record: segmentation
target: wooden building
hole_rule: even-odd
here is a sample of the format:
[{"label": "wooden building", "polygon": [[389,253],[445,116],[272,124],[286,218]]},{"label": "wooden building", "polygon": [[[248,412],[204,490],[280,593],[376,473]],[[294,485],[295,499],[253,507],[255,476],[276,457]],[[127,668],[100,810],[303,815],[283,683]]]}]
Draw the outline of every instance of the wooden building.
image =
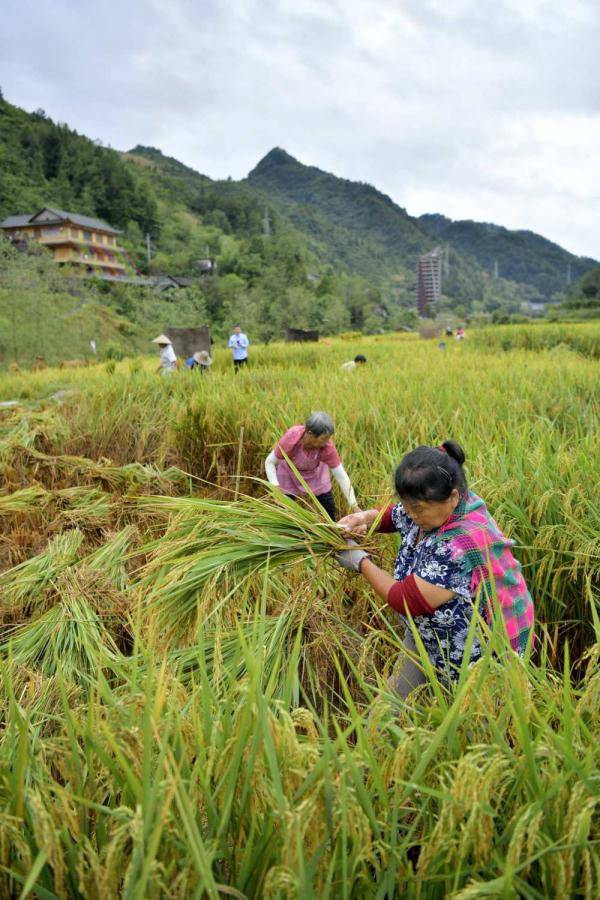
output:
[{"label": "wooden building", "polygon": [[124,250],[117,244],[117,236],[120,232],[101,220],[53,208],[45,208],[32,215],[27,214],[11,216],[0,223],[0,228],[6,237],[14,241],[33,240],[45,246],[52,252],[55,262],[66,265],[87,274],[118,276],[125,275]]},{"label": "wooden building", "polygon": [[210,334],[210,330],[208,326],[201,326],[199,327],[191,327],[185,328],[169,327],[165,329],[164,333],[172,342],[173,347],[178,358],[184,360],[191,356],[196,352],[201,351],[207,351],[210,356],[212,341]]},{"label": "wooden building", "polygon": [[287,327],[285,337],[285,342],[317,342],[319,339],[319,332],[315,330],[305,330]]}]

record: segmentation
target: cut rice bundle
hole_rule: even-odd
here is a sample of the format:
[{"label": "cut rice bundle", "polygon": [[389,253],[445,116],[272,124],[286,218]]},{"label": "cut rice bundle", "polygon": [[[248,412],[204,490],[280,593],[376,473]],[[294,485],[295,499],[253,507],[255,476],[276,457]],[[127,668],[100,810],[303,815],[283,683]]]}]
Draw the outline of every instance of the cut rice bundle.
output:
[{"label": "cut rice bundle", "polygon": [[268,499],[245,498],[241,501],[231,502],[190,498],[152,497],[135,498],[137,507],[151,514],[174,515],[165,534],[142,549],[151,556],[141,574],[139,584],[149,610],[157,619],[158,627],[174,633],[197,612],[201,600],[208,592],[221,603],[244,586],[248,580],[266,570],[270,571],[302,562],[315,563],[347,547],[345,535],[335,523],[323,520],[323,511],[292,501],[277,491]]}]

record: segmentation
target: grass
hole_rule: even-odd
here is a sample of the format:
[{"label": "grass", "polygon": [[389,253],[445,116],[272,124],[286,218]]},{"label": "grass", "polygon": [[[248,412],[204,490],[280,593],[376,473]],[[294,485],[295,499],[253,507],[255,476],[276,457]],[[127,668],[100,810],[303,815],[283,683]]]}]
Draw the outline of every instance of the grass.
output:
[{"label": "grass", "polygon": [[[4,896],[75,897],[456,897],[596,897],[600,890],[600,753],[599,484],[597,368],[592,352],[536,349],[533,337],[508,329],[516,348],[502,352],[482,334],[445,351],[407,336],[353,342],[350,355],[365,350],[367,369],[347,376],[337,368],[350,352],[342,341],[311,348],[274,346],[254,350],[253,367],[236,377],[219,350],[211,377],[158,379],[145,361],[71,372],[8,376],[0,385],[0,397],[21,402],[0,412],[0,465],[2,469],[0,567],[0,893]],[[540,638],[532,660],[504,654],[502,635],[450,693],[429,670],[428,683],[402,705],[385,688],[402,643],[397,620],[358,580],[330,561],[341,537],[311,510],[273,495],[260,480],[263,459],[278,433],[316,408],[332,411],[338,428],[336,442],[364,507],[390,499],[392,469],[406,448],[455,436],[466,447],[470,482],[514,539],[536,604]],[[391,567],[393,538],[374,539],[373,550]],[[594,326],[577,327],[578,340],[595,345]]]}]

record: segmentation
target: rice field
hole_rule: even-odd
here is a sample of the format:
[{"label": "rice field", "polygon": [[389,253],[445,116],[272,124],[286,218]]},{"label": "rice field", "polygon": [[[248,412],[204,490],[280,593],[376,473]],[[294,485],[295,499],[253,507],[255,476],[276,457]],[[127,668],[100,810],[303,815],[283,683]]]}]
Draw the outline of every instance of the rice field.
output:
[{"label": "rice field", "polygon": [[[600,481],[598,364],[600,329],[593,326],[517,326],[481,331],[444,350],[408,334],[308,345],[255,347],[247,370],[234,377],[227,352],[218,350],[210,376],[181,372],[169,379],[155,376],[156,359],[139,359],[75,370],[6,374],[0,383],[0,523],[0,718],[0,895],[8,897],[247,898],[597,898],[600,894]],[[492,635],[489,652],[450,691],[428,669],[428,683],[402,704],[385,686],[401,651],[402,625],[370,590],[331,561],[341,535],[314,510],[288,501],[263,483],[262,463],[277,436],[315,409],[327,409],[336,421],[336,444],[364,509],[391,500],[393,468],[408,448],[453,437],[465,447],[469,480],[515,543],[536,607],[539,641],[530,659],[502,654],[502,635]],[[395,548],[393,536],[370,537],[371,551],[391,570]],[[363,370],[344,374],[338,366],[361,351],[369,360]]]}]

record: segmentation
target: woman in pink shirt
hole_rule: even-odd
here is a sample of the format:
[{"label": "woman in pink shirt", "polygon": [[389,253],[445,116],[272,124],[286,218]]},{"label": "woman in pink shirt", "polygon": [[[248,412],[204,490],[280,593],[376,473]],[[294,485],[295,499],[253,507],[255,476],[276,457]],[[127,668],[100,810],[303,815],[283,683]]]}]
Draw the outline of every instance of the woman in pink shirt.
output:
[{"label": "woman in pink shirt", "polygon": [[354,510],[358,509],[355,495],[349,478],[341,462],[332,438],[335,430],[332,418],[326,412],[316,412],[311,414],[304,425],[294,425],[281,437],[265,461],[265,469],[269,482],[279,487],[290,497],[301,497],[307,494],[306,488],[297,477],[285,458],[287,456],[313,494],[332,519],[337,519],[330,474],[333,474],[350,508]]}]

